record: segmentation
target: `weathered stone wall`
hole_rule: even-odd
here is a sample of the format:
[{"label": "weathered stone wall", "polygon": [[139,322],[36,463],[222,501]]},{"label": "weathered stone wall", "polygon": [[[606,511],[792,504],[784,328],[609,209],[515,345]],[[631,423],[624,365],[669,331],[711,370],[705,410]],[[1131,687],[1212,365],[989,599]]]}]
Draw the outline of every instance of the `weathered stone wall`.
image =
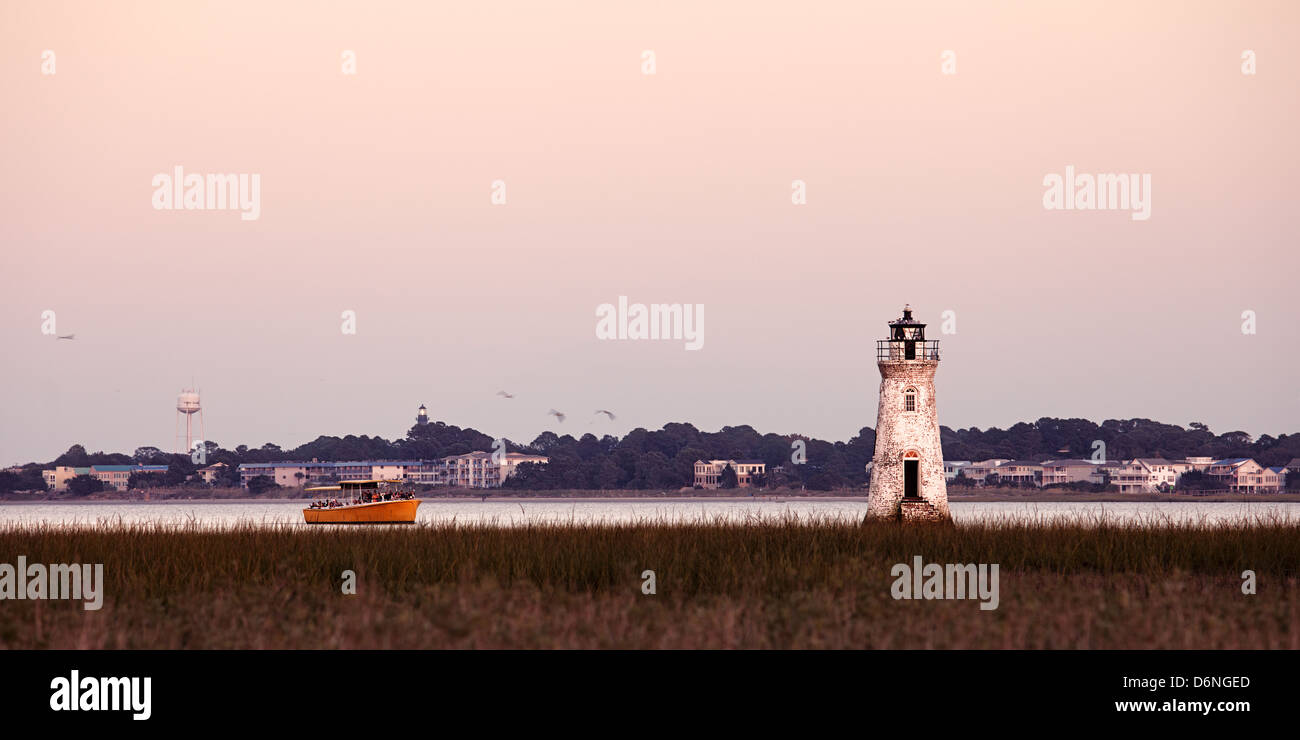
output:
[{"label": "weathered stone wall", "polygon": [[949,520],[944,518],[935,507],[925,500],[910,500],[904,499],[901,503],[901,509],[900,518],[903,523],[941,523]]},{"label": "weathered stone wall", "polygon": [[[939,362],[935,360],[899,360],[878,362],[881,377],[875,447],[868,501],[868,517],[895,519],[900,518],[900,503],[904,495],[904,474],[903,455],[911,449],[919,453],[918,494],[945,520],[950,519],[934,386],[934,378]],[[917,392],[915,412],[905,411],[905,390],[913,387]]]}]

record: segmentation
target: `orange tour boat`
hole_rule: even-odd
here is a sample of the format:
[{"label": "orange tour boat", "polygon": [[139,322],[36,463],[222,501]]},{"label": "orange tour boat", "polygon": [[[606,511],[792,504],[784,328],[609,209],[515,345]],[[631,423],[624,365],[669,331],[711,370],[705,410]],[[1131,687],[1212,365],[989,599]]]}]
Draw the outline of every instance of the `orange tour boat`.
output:
[{"label": "orange tour boat", "polygon": [[316,495],[308,508],[303,510],[305,521],[309,523],[354,524],[375,524],[414,523],[419,502],[412,492],[394,487],[401,481],[389,480],[362,480],[358,481],[345,481],[333,486],[320,486],[306,489]]}]

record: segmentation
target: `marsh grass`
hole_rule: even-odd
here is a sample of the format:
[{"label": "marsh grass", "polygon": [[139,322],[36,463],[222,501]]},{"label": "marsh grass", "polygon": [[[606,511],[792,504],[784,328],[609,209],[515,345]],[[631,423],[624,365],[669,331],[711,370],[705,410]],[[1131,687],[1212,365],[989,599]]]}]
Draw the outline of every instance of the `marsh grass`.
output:
[{"label": "marsh grass", "polygon": [[[907,527],[785,515],[736,522],[705,518],[692,522],[653,520],[614,524],[570,522],[498,526],[459,523],[365,528],[246,524],[216,529],[182,525],[11,526],[0,529],[0,562],[104,563],[106,603],[99,612],[84,612],[79,602],[0,601],[0,647],[109,648],[661,647],[1300,648],[1297,571],[1300,561],[1300,523],[1280,518],[1182,523],[1153,517],[1123,524],[1102,517],[986,520],[957,526]],[[891,567],[918,554],[929,563],[998,563],[1002,602],[996,611],[979,611],[976,601],[896,601],[890,597]],[[1240,574],[1249,568],[1259,575],[1258,595],[1242,595]],[[340,592],[344,570],[357,573],[357,595]],[[641,573],[655,570],[657,594],[643,595]]]}]

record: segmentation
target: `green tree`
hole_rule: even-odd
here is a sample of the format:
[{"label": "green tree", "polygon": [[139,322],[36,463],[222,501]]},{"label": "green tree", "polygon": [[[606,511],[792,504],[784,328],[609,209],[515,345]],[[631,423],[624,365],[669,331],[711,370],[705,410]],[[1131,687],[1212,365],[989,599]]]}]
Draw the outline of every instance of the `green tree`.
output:
[{"label": "green tree", "polygon": [[260,494],[268,490],[279,487],[271,476],[263,475],[258,475],[250,479],[248,486],[249,493]]},{"label": "green tree", "polygon": [[134,462],[141,464],[154,464],[155,460],[165,459],[167,456],[159,448],[151,446],[143,446],[135,449],[132,455]]},{"label": "green tree", "polygon": [[25,468],[16,472],[0,472],[0,493],[8,493],[16,491],[45,491],[48,487],[44,480],[40,468]]},{"label": "green tree", "polygon": [[1176,490],[1188,491],[1197,490],[1208,490],[1223,487],[1214,478],[1201,471],[1190,470],[1180,475],[1176,484]]},{"label": "green tree", "polygon": [[219,468],[219,472],[214,480],[214,485],[225,487],[239,487],[242,483],[242,477],[237,466],[233,464],[227,464],[227,467]]},{"label": "green tree", "polygon": [[132,490],[162,487],[165,483],[164,474],[153,472],[132,472],[128,479],[127,488]]},{"label": "green tree", "polygon": [[55,459],[54,465],[58,466],[85,467],[91,464],[89,456],[83,446],[79,444],[74,444],[62,455]]},{"label": "green tree", "polygon": [[67,490],[71,496],[81,497],[104,490],[107,486],[104,482],[90,475],[79,475],[69,480],[67,484]]}]

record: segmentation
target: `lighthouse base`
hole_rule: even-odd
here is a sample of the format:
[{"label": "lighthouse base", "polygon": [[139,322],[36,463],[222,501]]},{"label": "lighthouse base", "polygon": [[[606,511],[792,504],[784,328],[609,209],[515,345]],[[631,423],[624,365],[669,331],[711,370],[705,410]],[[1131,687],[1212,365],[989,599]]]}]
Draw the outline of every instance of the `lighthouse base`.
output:
[{"label": "lighthouse base", "polygon": [[950,522],[951,518],[942,514],[938,509],[928,502],[920,498],[904,498],[900,503],[900,521],[904,523],[937,523]]},{"label": "lighthouse base", "polygon": [[904,497],[900,502],[898,511],[891,517],[873,516],[869,512],[864,521],[887,521],[900,522],[906,524],[939,524],[952,523],[951,516],[944,513],[927,501],[921,498]]}]

